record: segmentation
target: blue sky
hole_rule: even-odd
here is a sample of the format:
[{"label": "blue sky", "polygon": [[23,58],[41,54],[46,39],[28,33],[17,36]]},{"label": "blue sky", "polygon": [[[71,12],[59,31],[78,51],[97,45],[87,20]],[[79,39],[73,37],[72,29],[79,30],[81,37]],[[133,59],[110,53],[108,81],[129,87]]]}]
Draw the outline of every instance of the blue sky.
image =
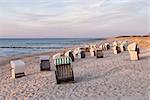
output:
[{"label": "blue sky", "polygon": [[136,34],[138,35],[148,33],[150,32],[149,28],[148,11],[148,0],[0,0],[0,37],[37,37],[44,37],[42,38],[49,37],[106,37],[122,35]]}]

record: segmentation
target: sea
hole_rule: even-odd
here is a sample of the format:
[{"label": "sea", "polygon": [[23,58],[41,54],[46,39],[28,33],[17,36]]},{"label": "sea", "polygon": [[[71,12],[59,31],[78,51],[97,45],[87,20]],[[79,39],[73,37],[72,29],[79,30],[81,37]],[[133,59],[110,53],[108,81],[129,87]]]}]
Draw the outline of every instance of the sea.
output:
[{"label": "sea", "polygon": [[5,38],[1,39],[0,40],[0,57],[5,57],[17,55],[23,55],[37,53],[49,51],[53,51],[58,50],[62,48],[72,47],[76,45],[80,45],[94,42],[101,40],[104,40],[101,38],[102,39],[98,38],[91,38],[93,39],[89,38],[29,38],[31,39],[26,38],[22,39],[14,38],[7,38],[3,39]]}]

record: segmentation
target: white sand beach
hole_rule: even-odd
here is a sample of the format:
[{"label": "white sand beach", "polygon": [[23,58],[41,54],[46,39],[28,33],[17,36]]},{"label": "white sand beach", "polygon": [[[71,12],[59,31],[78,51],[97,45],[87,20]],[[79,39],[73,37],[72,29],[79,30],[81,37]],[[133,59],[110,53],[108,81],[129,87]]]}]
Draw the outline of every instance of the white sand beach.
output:
[{"label": "white sand beach", "polygon": [[140,48],[140,60],[136,61],[131,61],[129,56],[128,51],[123,52],[117,55],[113,54],[112,50],[104,51],[104,58],[97,59],[96,57],[91,57],[87,53],[85,59],[75,59],[75,62],[73,62],[73,70],[75,79],[75,83],[56,84],[55,73],[55,67],[51,58],[51,67],[52,71],[45,71],[39,72],[39,55],[47,55],[52,56],[56,52],[46,53],[25,57],[21,57],[22,60],[25,61],[26,66],[26,70],[27,76],[15,79],[15,80],[11,79],[11,71],[10,69],[11,67],[6,58],[3,62],[1,57],[0,72],[0,100],[150,100],[148,96],[150,93],[150,49],[146,49]]}]

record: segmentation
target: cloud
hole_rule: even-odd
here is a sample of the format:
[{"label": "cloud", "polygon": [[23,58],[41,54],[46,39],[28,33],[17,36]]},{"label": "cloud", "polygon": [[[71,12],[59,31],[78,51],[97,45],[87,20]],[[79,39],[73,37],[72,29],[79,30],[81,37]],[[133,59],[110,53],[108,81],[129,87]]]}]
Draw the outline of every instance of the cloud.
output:
[{"label": "cloud", "polygon": [[[36,31],[38,27],[39,32],[44,33],[42,32],[48,33],[53,32],[58,33],[60,29],[61,31],[64,36],[68,35],[72,36],[76,33],[85,35],[86,34],[89,36],[93,34],[90,34],[94,32],[99,36],[105,36],[102,34],[107,32],[106,36],[110,35],[109,32],[113,35],[117,34],[120,35],[127,33],[147,33],[148,31],[148,0],[85,0],[87,1],[81,0],[27,0],[12,0],[14,1],[6,0],[0,0],[0,22],[2,28],[6,30],[9,30],[9,24],[13,24],[13,25],[17,31],[17,27],[25,29],[24,32],[27,33],[31,33]],[[16,34],[18,33],[16,30]],[[15,29],[14,32],[12,33],[15,33]]]}]

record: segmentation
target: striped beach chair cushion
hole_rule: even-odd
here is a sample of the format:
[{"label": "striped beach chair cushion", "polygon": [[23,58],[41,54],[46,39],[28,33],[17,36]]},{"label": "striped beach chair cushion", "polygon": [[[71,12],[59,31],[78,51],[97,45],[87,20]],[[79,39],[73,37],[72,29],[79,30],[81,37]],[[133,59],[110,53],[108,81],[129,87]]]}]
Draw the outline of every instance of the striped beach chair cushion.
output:
[{"label": "striped beach chair cushion", "polygon": [[55,65],[60,65],[67,64],[71,64],[72,62],[72,61],[71,57],[58,57],[60,58],[56,58],[55,61]]}]

